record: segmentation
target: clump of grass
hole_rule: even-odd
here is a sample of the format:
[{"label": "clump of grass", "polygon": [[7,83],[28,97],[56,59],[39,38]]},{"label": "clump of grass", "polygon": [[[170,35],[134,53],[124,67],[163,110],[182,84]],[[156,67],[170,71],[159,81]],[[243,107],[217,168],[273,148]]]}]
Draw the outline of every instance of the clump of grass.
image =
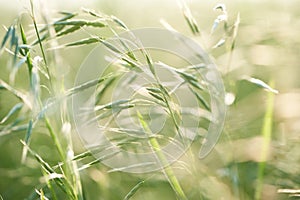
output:
[{"label": "clump of grass", "polygon": [[[14,58],[13,64],[20,58],[20,65],[25,64],[28,70],[29,84],[30,90],[28,94],[24,94],[1,80],[1,87],[11,92],[23,102],[15,105],[7,115],[1,122],[4,123],[11,115],[19,110],[25,105],[29,108],[31,113],[27,115],[26,133],[24,138],[21,142],[23,146],[22,162],[26,163],[27,151],[35,158],[40,165],[46,181],[46,185],[35,190],[36,194],[42,199],[50,197],[54,199],[59,199],[54,188],[54,184],[65,194],[67,198],[78,200],[84,199],[79,172],[80,171],[90,167],[97,163],[114,155],[110,154],[83,165],[82,167],[77,167],[77,162],[91,156],[91,152],[87,151],[82,154],[75,156],[73,151],[68,112],[66,111],[65,104],[69,97],[86,89],[97,85],[101,85],[97,98],[101,98],[107,88],[116,78],[119,74],[108,75],[99,79],[91,81],[65,91],[63,84],[54,78],[56,70],[50,68],[51,61],[45,52],[46,41],[68,36],[81,30],[86,27],[97,28],[108,28],[119,40],[119,45],[117,46],[102,37],[93,35],[59,46],[65,48],[91,44],[96,43],[101,43],[115,55],[119,57],[122,52],[119,48],[126,49],[126,54],[121,56],[122,66],[129,70],[140,72],[143,70],[142,65],[146,64],[156,82],[155,89],[147,88],[150,95],[155,99],[154,103],[159,103],[165,108],[171,119],[176,131],[183,137],[180,132],[177,116],[178,115],[171,105],[172,98],[168,90],[161,82],[156,72],[153,60],[148,52],[139,44],[135,44],[140,47],[140,53],[144,60],[139,60],[135,54],[125,42],[119,37],[117,29],[131,31],[121,20],[113,16],[104,15],[84,8],[84,12],[95,18],[93,20],[77,18],[78,14],[65,12],[61,13],[63,17],[53,23],[47,24],[43,27],[38,27],[35,15],[33,2],[30,1],[31,8],[29,15],[32,21],[36,40],[31,43],[28,41],[26,31],[21,23],[18,24],[21,41],[18,39],[16,25],[9,27],[1,45],[1,50],[3,49],[9,38],[11,38],[11,47]],[[58,154],[61,163],[52,166],[30,147],[31,140],[34,134],[34,130],[38,122],[43,122],[50,136]],[[174,172],[166,159],[164,154],[157,139],[151,135],[150,129],[140,113],[136,114],[145,132],[149,134],[149,143],[161,163],[166,178],[179,199],[187,199],[187,198]],[[174,67],[175,72],[189,85],[189,88],[206,109],[209,110],[209,105],[206,101],[196,90],[204,90],[203,86],[198,82],[198,78],[187,71],[177,70]],[[184,16],[195,36],[201,33],[198,26],[186,5],[183,9]],[[133,105],[123,102],[111,102],[100,107],[99,106],[97,111],[120,107],[120,109],[129,109]],[[49,104],[43,105],[42,95],[39,91],[42,84],[46,87],[49,92],[51,100]],[[55,105],[60,105],[60,120],[55,119],[47,114],[47,110]],[[39,66],[32,57],[32,51],[37,47],[41,53],[43,67]],[[143,181],[129,192],[125,199],[129,199],[143,185]],[[48,82],[46,83],[40,83],[39,74],[43,74]],[[57,99],[54,88],[60,88],[62,95]],[[56,128],[54,124],[61,124],[60,130]],[[118,145],[129,144],[130,141],[125,141]],[[54,38],[51,37],[51,29],[54,30]],[[50,191],[50,194],[45,194],[46,188]],[[57,49],[58,47],[50,48],[50,50]],[[45,73],[40,69],[45,68]]]},{"label": "clump of grass", "polygon": [[[25,65],[28,71],[29,89],[26,93],[11,83],[0,80],[0,88],[9,91],[19,100],[0,121],[6,127],[1,128],[0,135],[8,134],[14,131],[25,131],[25,135],[22,141],[23,149],[22,160],[25,164],[29,153],[40,165],[45,183],[35,188],[35,196],[31,198],[50,199],[59,199],[64,198],[80,200],[85,199],[81,183],[80,172],[89,168],[102,161],[110,158],[120,152],[109,153],[97,159],[93,159],[93,153],[101,151],[110,150],[107,146],[89,150],[74,156],[71,134],[72,130],[71,120],[66,107],[69,98],[92,87],[97,86],[97,91],[95,112],[101,113],[87,123],[109,118],[121,111],[135,107],[135,102],[130,99],[118,101],[111,101],[105,104],[100,101],[113,84],[117,82],[123,73],[113,72],[99,78],[65,90],[63,81],[56,80],[55,75],[56,70],[52,68],[51,62],[55,62],[47,54],[60,48],[68,48],[101,43],[119,59],[122,70],[137,73],[142,72],[145,64],[156,82],[146,89],[151,98],[151,105],[156,104],[164,107],[171,119],[176,131],[180,134],[177,110],[172,107],[172,93],[159,79],[155,66],[158,62],[153,61],[151,56],[137,41],[136,45],[139,49],[140,58],[119,36],[119,31],[130,31],[126,24],[114,16],[110,16],[88,9],[82,10],[89,18],[78,13],[61,12],[61,18],[42,27],[39,27],[35,15],[32,0],[30,15],[34,29],[33,41],[28,41],[27,32],[19,20],[13,25],[8,28],[0,47],[0,53],[6,51],[12,55],[12,65],[15,71],[19,70],[19,67]],[[137,111],[136,116],[145,133],[148,134],[147,141],[163,167],[161,172],[165,175],[166,181],[172,188],[178,199],[188,199],[190,195],[184,189],[178,178],[174,169],[169,164],[160,145],[160,138],[153,135],[145,117]],[[211,49],[220,48],[225,44],[229,55],[227,66],[227,72],[229,72],[235,47],[240,18],[239,13],[231,26],[228,20],[228,15],[225,5],[219,4],[214,9],[222,12],[216,19],[211,29],[211,35],[224,22],[224,35]],[[52,165],[31,147],[31,141],[34,136],[38,123],[42,123],[48,132],[60,161]],[[265,116],[262,133],[264,138],[264,149],[262,153],[262,161],[266,158],[267,148],[270,144],[273,107],[273,94],[278,92],[270,85],[258,79],[249,77],[244,79],[251,83],[270,91],[267,102],[268,106]],[[200,105],[207,111],[211,111],[211,107],[208,101],[200,94],[207,89],[199,83],[199,78],[193,74],[191,69],[185,70],[179,70],[163,64],[165,68],[172,68],[173,72],[180,77],[197,99]],[[188,6],[183,3],[181,8],[185,19],[194,36],[201,36],[202,31]],[[48,42],[72,35],[83,30],[86,34],[83,38],[57,46],[50,46],[47,52]],[[130,132],[127,130],[119,129],[114,131],[119,134],[118,137],[113,138],[119,147],[140,144],[138,140],[130,140],[119,135]],[[108,30],[118,39],[118,43],[114,43],[101,36],[91,34],[85,30],[89,28]],[[258,184],[256,191],[255,198],[260,199],[265,169],[265,161],[259,164],[258,179]],[[131,199],[146,183],[147,179],[137,183],[123,199]],[[33,56],[38,48],[41,53],[43,63],[36,63]],[[48,115],[47,111],[55,107],[59,107],[59,117]],[[14,115],[24,110],[28,110],[24,119],[12,119]],[[40,91],[42,86],[49,91],[49,99],[44,98]],[[108,172],[124,171],[125,167],[117,169],[108,170]],[[12,73],[12,81],[16,73]],[[59,88],[59,98],[56,93]],[[46,79],[38,77],[43,75]],[[9,48],[4,47],[9,43]],[[50,100],[45,105],[45,100]],[[122,54],[125,48],[126,53]],[[104,128],[109,128],[109,124]],[[62,198],[60,192],[64,194]]]}]

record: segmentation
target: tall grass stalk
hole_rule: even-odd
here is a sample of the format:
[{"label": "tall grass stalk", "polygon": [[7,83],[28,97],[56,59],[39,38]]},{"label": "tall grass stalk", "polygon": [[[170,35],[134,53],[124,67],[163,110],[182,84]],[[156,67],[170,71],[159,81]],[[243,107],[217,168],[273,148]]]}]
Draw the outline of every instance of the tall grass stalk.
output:
[{"label": "tall grass stalk", "polygon": [[[60,160],[63,164],[60,169],[63,176],[63,183],[59,183],[60,188],[65,192],[69,199],[78,200],[83,200],[81,181],[79,175],[79,171],[77,167],[76,163],[73,159],[74,156],[71,137],[71,126],[68,122],[68,112],[65,106],[67,99],[61,104],[63,105],[61,109],[62,127],[60,131],[56,130],[52,124],[53,122],[51,118],[45,114],[43,116],[46,127],[58,152]],[[51,75],[46,58],[44,47],[41,39],[40,34],[35,21],[33,3],[34,2],[30,1],[31,9],[31,17],[33,21],[35,31],[37,38],[37,44],[39,45],[43,58],[50,84],[50,88],[52,89],[54,83],[51,80]],[[30,80],[30,88],[33,92],[35,87],[41,87],[33,85],[38,83],[34,83],[33,78],[33,68],[34,68],[29,50],[26,50],[26,63],[28,68]],[[24,147],[22,160],[24,160],[27,152],[32,130],[34,127],[34,125],[29,126],[30,130],[26,132],[30,134],[26,134],[25,139],[26,144]],[[27,46],[26,36],[22,26],[20,24],[20,28],[23,44]],[[50,180],[46,182],[52,194],[52,199],[57,199]],[[39,106],[42,106],[42,101],[39,93],[35,93],[33,96],[34,100],[39,103]],[[57,83],[59,87],[63,83]],[[64,93],[64,88],[62,86],[61,91],[62,89]],[[55,122],[60,123],[56,119]],[[45,174],[48,175],[49,172]]]},{"label": "tall grass stalk", "polygon": [[187,198],[179,182],[167,160],[163,152],[162,151],[160,146],[156,138],[152,136],[151,130],[150,129],[148,125],[143,118],[143,117],[138,111],[137,113],[138,117],[141,124],[144,130],[148,135],[149,139],[149,143],[151,147],[155,153],[162,166],[164,166],[164,167],[163,171],[167,178],[171,186],[176,193],[179,199],[182,200],[187,200]]},{"label": "tall grass stalk", "polygon": [[[274,100],[275,94],[272,92],[268,92],[267,101],[266,114],[265,112],[263,127],[262,129],[263,143],[261,154],[261,161],[259,164],[257,175],[257,182],[255,194],[255,200],[260,200],[262,192],[264,179],[264,175],[267,157],[268,157],[270,145],[272,134],[273,110],[274,112]],[[274,82],[272,79],[269,84],[272,88],[274,86]]]},{"label": "tall grass stalk", "polygon": [[43,58],[47,73],[47,74],[49,78],[50,86],[52,89],[52,79],[50,74],[49,67],[47,61],[47,60],[43,46],[41,38],[39,32],[39,30],[38,30],[36,21],[34,11],[33,1],[31,0],[30,0],[31,12],[31,17],[33,22],[34,28],[38,41]]}]

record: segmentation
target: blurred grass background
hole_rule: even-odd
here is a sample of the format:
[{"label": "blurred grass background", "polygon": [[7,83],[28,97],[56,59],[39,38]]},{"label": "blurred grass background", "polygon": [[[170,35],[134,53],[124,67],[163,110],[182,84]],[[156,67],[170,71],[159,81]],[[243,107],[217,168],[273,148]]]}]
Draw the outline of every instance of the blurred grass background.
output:
[{"label": "blurred grass background", "polygon": [[[300,183],[300,70],[299,59],[300,47],[300,1],[294,0],[256,1],[229,0],[221,2],[227,6],[230,21],[234,21],[238,12],[242,15],[232,62],[228,72],[226,67],[229,56],[224,46],[209,52],[225,78],[224,82],[227,90],[235,94],[235,103],[229,107],[223,135],[215,149],[205,160],[198,160],[197,155],[193,160],[187,155],[181,159],[185,164],[193,163],[193,174],[178,168],[176,173],[189,199],[254,199],[257,182],[257,174],[263,142],[262,131],[266,109],[267,92],[248,82],[240,79],[245,75],[258,78],[268,83],[272,78],[279,93],[275,95],[274,116],[270,151],[266,165],[261,199],[297,199],[297,197],[278,193],[278,189],[300,189]],[[190,37],[207,47],[213,46],[223,34],[220,28],[210,37],[210,31],[214,20],[219,13],[215,12],[212,8],[220,1],[187,1],[202,33],[202,38],[193,37],[175,1],[171,0],[158,1],[132,0],[128,1],[114,0],[90,1],[63,1],[36,3],[36,12],[46,12],[49,19],[57,17],[57,11],[78,11],[83,7],[91,8],[107,14],[112,14],[123,20],[131,29],[149,27],[162,27],[159,19],[164,19],[181,33]],[[128,174],[120,172],[108,173],[109,168],[98,164],[81,172],[84,193],[87,199],[123,199],[130,190],[141,180],[148,178],[146,182],[131,199],[176,199],[174,193],[162,174]],[[42,176],[39,164],[30,156],[25,164],[21,164],[21,153],[23,147],[19,140],[24,138],[26,130],[0,135],[0,194],[3,199],[24,199],[35,193],[34,189],[43,184]],[[62,59],[61,73],[66,75],[66,88],[72,87],[76,71],[93,46],[59,50]],[[46,129],[41,125],[34,130],[30,146],[51,164],[56,165],[59,159]],[[0,15],[0,24],[7,27],[13,23],[16,17],[29,8],[27,1],[9,1],[1,0]],[[14,96],[4,90],[0,90],[0,118],[1,120],[18,101]],[[10,71],[9,67],[10,59],[8,53],[2,53],[0,59],[0,78],[8,83]],[[16,86],[26,91],[28,77],[24,75],[27,70],[23,67],[17,75]],[[74,131],[75,152],[82,152],[83,148]],[[23,20],[27,31],[33,29],[29,18],[25,16]],[[61,43],[74,40],[81,35],[76,35],[57,41]],[[199,144],[194,144],[191,152],[198,152]],[[0,28],[0,38],[4,38],[5,30]]]}]

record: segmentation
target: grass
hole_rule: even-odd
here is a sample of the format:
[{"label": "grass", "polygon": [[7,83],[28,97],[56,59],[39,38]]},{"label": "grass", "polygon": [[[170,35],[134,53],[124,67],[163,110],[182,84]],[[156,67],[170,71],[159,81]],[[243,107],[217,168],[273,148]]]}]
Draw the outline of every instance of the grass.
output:
[{"label": "grass", "polygon": [[[264,117],[263,130],[262,128],[263,142],[263,143],[260,161],[261,159],[261,161],[259,165],[258,172],[257,178],[258,177],[256,189],[255,198],[257,200],[261,199],[261,195],[263,188],[264,178],[265,168],[266,162],[268,158],[268,154],[270,153],[270,146],[272,135],[272,124],[273,120],[274,104],[274,96],[275,96],[273,92],[269,92],[268,94],[267,101],[267,105],[266,112]],[[274,82],[272,80],[269,85],[272,87],[274,86]]]},{"label": "grass", "polygon": [[[230,4],[218,4],[213,11],[213,5],[201,4],[210,8],[206,11],[195,3],[181,1],[175,20],[168,18],[160,20],[167,28],[179,32],[183,32],[201,44],[219,66],[227,92],[233,95],[233,99],[228,106],[228,118],[225,124],[225,135],[221,136],[219,143],[208,156],[200,160],[197,156],[209,124],[209,117],[199,119],[199,131],[190,149],[177,161],[169,166],[168,159],[170,155],[162,147],[167,143],[177,142],[171,138],[176,133],[184,138],[179,127],[181,122],[180,107],[176,94],[162,80],[157,64],[180,79],[185,87],[197,100],[197,106],[203,115],[212,112],[211,103],[205,83],[193,67],[185,70],[173,68],[151,51],[144,48],[135,36],[133,44],[138,50],[131,50],[132,46],[122,40],[120,33],[131,30],[131,14],[119,19],[114,9],[106,14],[85,8],[77,12],[58,12],[57,18],[46,16],[37,9],[34,1],[30,1],[30,9],[5,30],[0,49],[0,62],[2,66],[0,77],[0,124],[1,150],[0,177],[6,184],[0,183],[0,199],[179,199],[277,199],[296,198],[299,194],[298,163],[299,142],[293,137],[298,131],[294,123],[297,119],[297,106],[293,105],[295,111],[284,115],[293,114],[294,118],[283,116],[287,102],[280,99],[284,94],[274,88],[274,83],[281,89],[285,83],[282,78],[283,70],[275,67],[280,63],[283,69],[292,66],[298,51],[288,46],[300,42],[279,34],[297,33],[280,23],[283,17],[276,21],[277,26],[274,32],[265,30],[250,19],[253,14],[247,12],[246,7]],[[119,155],[111,146],[96,146],[87,150],[83,148],[80,139],[75,135],[76,130],[70,110],[71,98],[92,88],[96,88],[95,103],[95,115],[86,123],[105,122],[103,128],[110,133],[109,138],[118,147],[132,152],[146,150],[153,153],[163,168],[151,173],[132,174],[124,172],[134,165],[112,169],[100,163]],[[99,44],[105,46],[118,61],[99,78],[71,87],[72,75],[79,65],[77,58],[82,58],[88,54],[85,50]],[[133,99],[109,100],[112,89],[121,81],[125,73],[132,73],[131,82],[146,69],[153,80],[152,84],[145,86],[145,96],[140,95]],[[151,106],[160,107],[168,118],[165,122],[167,135],[153,134],[150,117],[142,111]],[[282,43],[291,52],[287,55],[264,60],[251,51],[252,46],[275,47],[269,51],[260,52],[263,58],[268,58],[265,54],[275,52]],[[121,116],[122,112],[127,112],[137,121],[131,121],[132,127],[139,126],[140,132],[114,126],[114,117]],[[69,62],[71,67],[69,74],[60,75],[59,71]],[[141,132],[147,136],[143,138],[128,138]],[[287,131],[280,132],[278,123],[286,125]],[[297,16],[290,10],[291,20],[298,22]],[[287,88],[283,93],[297,93],[295,89]],[[287,144],[279,143],[279,131]],[[106,152],[97,158],[93,156],[102,152]],[[263,17],[263,8],[257,7]],[[266,102],[266,109],[262,106],[261,101]],[[274,82],[266,83],[273,76]],[[274,23],[273,18],[268,18],[270,23]],[[19,187],[18,194],[12,191]],[[106,40],[112,36],[117,40]],[[248,30],[252,31],[253,37],[248,34]],[[124,8],[131,6],[130,2]]]}]

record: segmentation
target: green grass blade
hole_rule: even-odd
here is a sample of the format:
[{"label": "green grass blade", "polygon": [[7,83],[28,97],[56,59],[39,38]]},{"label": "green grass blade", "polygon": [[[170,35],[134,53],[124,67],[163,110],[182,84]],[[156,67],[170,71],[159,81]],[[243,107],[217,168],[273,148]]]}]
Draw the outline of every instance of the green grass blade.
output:
[{"label": "green grass blade", "polygon": [[205,108],[207,110],[211,111],[210,107],[206,100],[197,92],[192,88],[189,86],[190,91],[194,94],[197,99]]},{"label": "green grass blade", "polygon": [[101,19],[105,17],[104,16],[100,14],[96,13],[96,11],[90,9],[84,8],[82,8],[83,11],[89,14],[94,17],[101,18]]},{"label": "green grass blade", "polygon": [[95,106],[94,111],[99,111],[107,109],[110,109],[123,108],[127,106],[131,106],[132,105],[127,103],[130,103],[131,100],[129,99],[119,99],[121,100],[117,100],[103,105]]},{"label": "green grass blade", "polygon": [[[260,200],[263,187],[264,176],[266,163],[270,146],[272,134],[273,113],[274,111],[274,100],[275,96],[274,93],[270,92],[267,97],[267,105],[266,112],[264,118],[263,128],[262,129],[263,143],[261,155],[261,161],[259,164],[257,175],[257,181],[255,195],[255,200]],[[270,80],[270,85],[273,86],[275,82],[271,81]]]},{"label": "green grass blade", "polygon": [[144,185],[145,181],[143,181],[145,180],[141,181],[135,185],[125,197],[124,200],[129,200],[140,188]]},{"label": "green grass blade", "polygon": [[[137,70],[135,71],[140,72],[144,71],[139,67],[139,64],[134,61],[129,59],[125,57],[120,58],[130,66],[125,65],[121,65],[123,66],[130,69],[131,70]],[[131,55],[130,57],[132,57]]]},{"label": "green grass blade", "polygon": [[[45,171],[47,175],[54,174],[56,174],[55,170],[50,166],[50,164],[43,160],[43,158],[31,149],[25,142],[21,140],[21,143],[26,147],[28,151],[37,161],[41,166],[44,171]],[[63,179],[59,178],[55,178],[57,179],[52,179],[60,188],[64,193],[68,194],[67,187],[68,185],[63,182]],[[71,197],[73,196],[70,193]]]},{"label": "green grass blade", "polygon": [[180,200],[187,200],[187,198],[181,186],[172,169],[169,165],[167,160],[161,149],[160,145],[155,137],[151,137],[152,135],[151,130],[148,125],[146,121],[143,118],[143,117],[139,111],[137,111],[137,115],[140,123],[146,133],[148,134],[149,138],[149,143],[154,152],[157,156],[159,160],[164,168],[163,170],[171,186],[177,195]]},{"label": "green grass blade", "polygon": [[70,33],[72,33],[80,29],[82,27],[80,26],[74,26],[58,33],[57,36],[58,37],[69,34]]},{"label": "green grass blade", "polygon": [[98,38],[93,37],[91,38],[87,38],[74,42],[66,44],[63,46],[68,47],[77,46],[90,44],[100,42],[100,39]]},{"label": "green grass blade", "polygon": [[38,190],[36,188],[36,193],[39,195],[40,199],[41,200],[49,200],[44,194],[43,190],[42,189]]},{"label": "green grass blade", "polygon": [[24,163],[26,158],[28,149],[27,147],[29,143],[32,133],[33,125],[32,120],[30,120],[28,124],[27,132],[26,132],[24,141],[26,145],[26,146],[24,145],[22,153],[22,157],[21,162]]},{"label": "green grass blade", "polygon": [[148,91],[148,95],[149,94],[155,98],[156,99],[162,102],[164,102],[164,101],[163,97],[162,97],[155,93]]},{"label": "green grass blade", "polygon": [[182,3],[181,7],[183,15],[190,29],[194,35],[198,35],[200,34],[200,30],[197,23],[190,10],[186,3],[183,0]]},{"label": "green grass blade", "polygon": [[12,38],[13,42],[14,51],[13,62],[13,66],[17,65],[16,64],[16,62],[19,50],[19,39],[17,35],[16,34],[14,38]]},{"label": "green grass blade", "polygon": [[52,80],[49,68],[47,61],[46,54],[45,54],[42,42],[39,31],[37,27],[36,21],[35,19],[33,7],[33,3],[32,0],[30,0],[31,8],[31,16],[34,27],[35,32],[37,37],[39,46],[42,54],[43,59],[46,69],[49,80],[51,86],[52,88]]},{"label": "green grass blade", "polygon": [[27,149],[30,154],[35,157],[36,160],[38,161],[48,174],[55,173],[54,169],[46,162],[36,153],[28,146],[26,142],[21,140],[21,142]]},{"label": "green grass blade", "polygon": [[94,165],[103,161],[104,160],[109,159],[113,156],[116,155],[122,151],[113,151],[109,153],[100,157],[93,161],[80,167],[79,169],[78,167],[78,171],[81,171],[90,167]]},{"label": "green grass blade", "polygon": [[10,26],[7,31],[2,41],[1,45],[0,50],[2,50],[8,40],[12,33],[14,28],[14,26]]},{"label": "green grass blade", "polygon": [[26,144],[28,144],[32,133],[33,125],[32,120],[30,120],[28,126],[27,132],[25,136],[25,139],[24,140]]},{"label": "green grass blade", "polygon": [[62,21],[55,22],[54,26],[55,25],[71,26],[69,25],[73,26],[86,26],[99,27],[101,28],[106,26],[106,24],[102,21],[96,20],[98,21],[89,21],[81,19],[76,19],[78,20]]},{"label": "green grass blade", "polygon": [[9,27],[2,41],[0,48],[0,54],[1,54],[3,50],[5,45],[9,38],[10,38],[10,50],[12,51],[13,57],[13,65],[17,64],[16,63],[17,58],[19,49],[19,39],[16,33],[16,30],[15,25],[13,25]]},{"label": "green grass blade", "polygon": [[103,39],[102,39],[99,41],[109,49],[116,53],[121,54],[122,54],[122,51],[120,50],[112,44],[107,41]]},{"label": "green grass blade", "polygon": [[[65,25],[56,25],[57,22],[64,21],[72,18],[78,15],[77,13],[61,12],[59,13],[65,15],[66,15],[66,16],[54,22],[53,24],[55,32],[57,33],[61,31],[65,28]],[[40,29],[39,28],[39,32],[40,34],[44,33],[40,38],[40,40],[36,40],[32,43],[32,47],[33,46],[39,43],[39,41],[43,41],[49,37],[49,32],[45,32],[49,29],[49,27],[47,24],[46,26]]]},{"label": "green grass blade", "polygon": [[29,99],[28,95],[27,95],[16,89],[12,87],[8,84],[2,80],[0,78],[0,89],[4,89],[3,88],[9,91],[13,94],[18,98],[24,102],[31,110],[32,108],[32,104],[30,100]]},{"label": "green grass blade", "polygon": [[153,63],[151,57],[147,54],[145,53],[146,60],[149,68],[152,74],[156,77],[156,74],[155,69],[153,65]]},{"label": "green grass blade", "polygon": [[59,11],[58,13],[66,16],[61,19],[58,21],[62,21],[70,19],[78,15],[78,13],[72,13],[64,11]]},{"label": "green grass blade", "polygon": [[[82,84],[74,87],[68,90],[65,94],[65,96],[70,96],[79,92],[84,91],[84,90],[97,85],[98,84],[111,79],[115,79],[115,78],[120,75],[118,74],[109,74],[105,76],[104,76],[99,79],[95,79]],[[109,82],[110,84],[110,81]]]},{"label": "green grass blade", "polygon": [[11,33],[10,47],[12,48],[14,46],[16,34],[16,29],[14,25],[11,32]]},{"label": "green grass blade", "polygon": [[52,139],[59,154],[61,159],[64,160],[65,160],[65,154],[63,150],[62,146],[59,140],[59,139],[55,133],[47,117],[45,117],[45,121],[46,127],[47,128]]},{"label": "green grass blade", "polygon": [[92,152],[88,151],[84,152],[75,156],[74,157],[72,160],[79,160],[83,159],[87,157],[91,157],[93,155]]},{"label": "green grass blade", "polygon": [[[31,77],[33,65],[32,63],[30,54],[29,49],[25,48],[27,49],[24,49],[26,57],[26,61],[29,73],[29,77]],[[27,45],[27,39],[22,25],[20,23],[20,30],[22,41],[24,45]]]},{"label": "green grass blade", "polygon": [[0,131],[0,136],[6,135],[12,132],[24,131],[28,129],[28,125],[8,125],[10,126],[6,126],[5,129]]},{"label": "green grass blade", "polygon": [[125,30],[129,30],[129,29],[125,24],[125,23],[118,18],[114,16],[111,16],[111,18],[114,22]]},{"label": "green grass blade", "polygon": [[0,124],[2,124],[7,121],[8,118],[16,112],[20,110],[23,106],[25,104],[21,103],[19,103],[15,105],[8,113],[0,122]]},{"label": "green grass blade", "polygon": [[258,86],[266,90],[267,91],[271,92],[275,94],[278,94],[279,93],[278,90],[277,90],[273,88],[269,85],[263,81],[259,79],[251,77],[247,77],[243,79]]},{"label": "green grass blade", "polygon": [[233,51],[235,47],[235,44],[238,31],[240,22],[240,13],[238,13],[237,17],[232,29],[233,29],[232,32],[232,40],[231,49],[229,50]]}]

